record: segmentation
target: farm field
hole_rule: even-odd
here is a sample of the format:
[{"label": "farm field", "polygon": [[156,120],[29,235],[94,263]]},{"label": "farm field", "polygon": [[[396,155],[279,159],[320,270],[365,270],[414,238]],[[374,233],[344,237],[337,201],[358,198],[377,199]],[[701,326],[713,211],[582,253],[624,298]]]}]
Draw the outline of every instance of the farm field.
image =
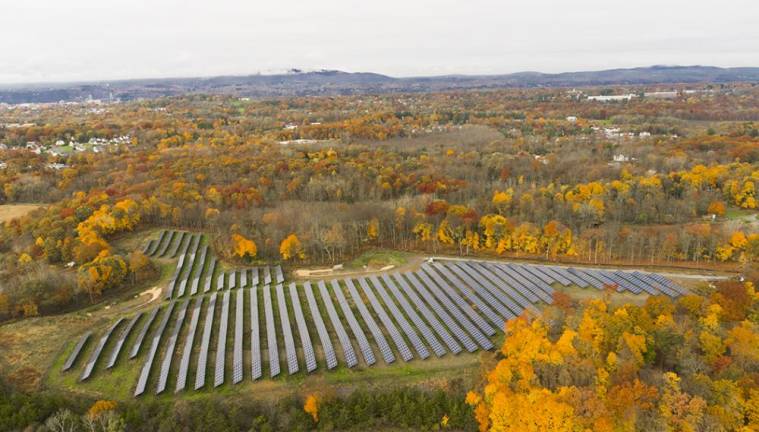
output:
[{"label": "farm field", "polygon": [[41,205],[37,204],[4,204],[0,206],[0,223],[4,223],[17,218],[24,216],[29,213],[41,207]]}]

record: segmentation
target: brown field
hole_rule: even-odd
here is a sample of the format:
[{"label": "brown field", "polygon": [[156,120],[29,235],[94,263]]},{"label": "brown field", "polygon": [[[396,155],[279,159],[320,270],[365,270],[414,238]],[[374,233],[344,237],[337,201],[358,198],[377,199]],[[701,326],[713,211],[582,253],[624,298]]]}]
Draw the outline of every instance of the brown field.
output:
[{"label": "brown field", "polygon": [[23,216],[42,206],[38,204],[7,204],[5,205],[0,205],[0,223],[4,223]]}]

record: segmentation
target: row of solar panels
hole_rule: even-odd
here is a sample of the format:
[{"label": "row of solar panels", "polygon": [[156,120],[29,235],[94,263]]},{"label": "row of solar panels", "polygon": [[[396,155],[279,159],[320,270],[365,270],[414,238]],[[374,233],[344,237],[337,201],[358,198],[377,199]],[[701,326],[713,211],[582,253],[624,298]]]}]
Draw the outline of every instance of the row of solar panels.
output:
[{"label": "row of solar panels", "polygon": [[176,268],[170,279],[165,295],[166,299],[183,297],[188,290],[190,295],[194,295],[199,292],[201,281],[203,281],[203,292],[208,292],[214,287],[218,290],[225,289],[244,288],[260,284],[284,283],[284,276],[281,266],[269,267],[255,267],[248,269],[216,273],[217,258],[209,254],[209,248],[207,244],[202,246],[202,235],[179,231],[162,231],[158,239],[150,240],[142,251],[150,256],[170,258],[178,257]]},{"label": "row of solar panels", "polygon": [[[469,261],[445,261],[424,264],[419,271],[361,278],[336,281],[316,283],[321,304],[311,283],[304,283],[301,290],[305,295],[307,308],[302,305],[298,288],[293,283],[288,286],[288,297],[282,284],[261,286],[266,334],[263,340],[260,334],[259,287],[223,292],[218,324],[213,325],[218,292],[209,295],[196,367],[195,390],[204,387],[212,333],[216,334],[217,343],[213,386],[224,384],[227,335],[231,294],[235,296],[232,374],[232,383],[240,383],[244,378],[244,333],[250,330],[250,377],[258,380],[263,374],[264,339],[271,377],[280,374],[278,334],[283,342],[288,373],[293,374],[301,369],[294,335],[296,328],[307,373],[317,369],[316,351],[310,331],[316,330],[325,365],[330,370],[338,365],[338,354],[331,335],[335,335],[346,367],[359,365],[358,352],[366,365],[376,364],[374,347],[387,364],[395,362],[397,353],[403,361],[460,352],[494,348],[490,337],[503,328],[505,320],[518,316],[526,309],[536,311],[535,302],[552,303],[553,283],[600,288],[614,285],[617,289],[676,296],[685,291],[671,281],[657,274]],[[196,333],[205,297],[196,297],[176,379],[176,392],[185,388]],[[161,364],[156,392],[165,391],[177,340],[190,302],[185,299],[180,306]],[[139,377],[135,395],[144,393],[161,338],[177,301],[172,301],[153,335],[150,350]],[[119,320],[103,336],[87,362],[81,379],[86,379],[92,374],[101,352],[111,334],[125,320]],[[107,368],[113,367],[124,342],[143,314],[131,319],[120,335],[111,353]],[[137,355],[160,308],[156,308],[149,313],[132,347],[130,359]],[[89,338],[88,333],[78,342],[64,366],[64,370],[70,369]],[[245,322],[245,296],[249,296],[249,323]]]}]

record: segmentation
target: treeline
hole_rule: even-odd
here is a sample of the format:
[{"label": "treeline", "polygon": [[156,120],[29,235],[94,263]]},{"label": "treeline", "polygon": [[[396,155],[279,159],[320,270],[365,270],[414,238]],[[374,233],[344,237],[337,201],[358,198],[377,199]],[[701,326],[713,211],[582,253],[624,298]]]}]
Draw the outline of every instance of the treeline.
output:
[{"label": "treeline", "polygon": [[195,400],[159,401],[153,400],[124,402],[71,400],[43,392],[32,394],[17,394],[5,388],[0,395],[0,430],[7,431],[70,432],[191,431],[285,431],[335,430],[356,431],[391,429],[416,430],[476,430],[477,426],[470,407],[465,402],[465,393],[460,384],[451,390],[423,390],[412,388],[401,388],[393,390],[358,390],[344,397],[320,397],[307,404],[302,397],[286,397],[272,404],[242,399],[224,398],[211,396]]}]

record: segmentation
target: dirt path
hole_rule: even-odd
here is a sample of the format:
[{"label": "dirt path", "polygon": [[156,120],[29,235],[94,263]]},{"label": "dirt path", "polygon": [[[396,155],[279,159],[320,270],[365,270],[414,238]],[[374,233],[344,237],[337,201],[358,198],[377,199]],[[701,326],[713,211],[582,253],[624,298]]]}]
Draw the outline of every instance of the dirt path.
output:
[{"label": "dirt path", "polygon": [[325,271],[318,274],[306,275],[298,275],[297,280],[316,280],[337,278],[356,277],[360,277],[366,275],[380,274],[390,272],[404,272],[418,269],[427,258],[423,256],[412,256],[408,258],[407,262],[400,266],[393,266],[390,268],[381,268],[346,270],[331,270],[325,269]]},{"label": "dirt path", "polygon": [[0,205],[0,224],[21,217],[42,206],[43,205],[37,204],[7,204],[5,205]]}]

